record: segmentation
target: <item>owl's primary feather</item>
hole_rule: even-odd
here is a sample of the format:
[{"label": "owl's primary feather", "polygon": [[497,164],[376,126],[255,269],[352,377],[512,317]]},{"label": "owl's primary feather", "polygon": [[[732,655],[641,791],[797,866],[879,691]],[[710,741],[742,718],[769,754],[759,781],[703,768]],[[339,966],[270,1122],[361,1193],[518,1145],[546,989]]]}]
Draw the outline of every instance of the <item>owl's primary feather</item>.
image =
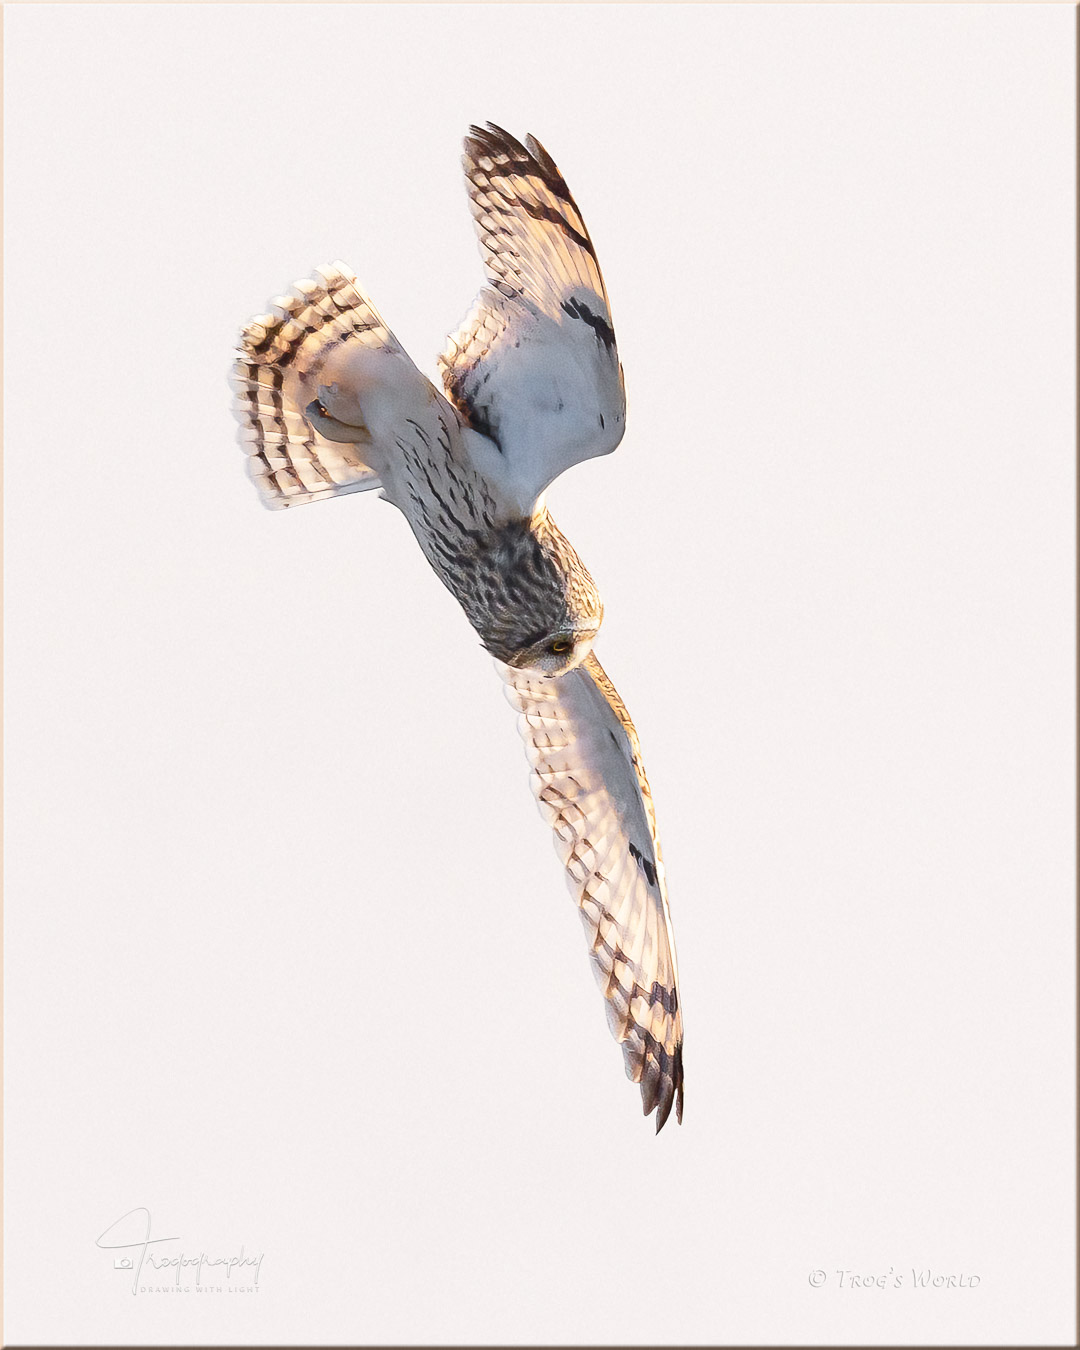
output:
[{"label": "owl's primary feather", "polygon": [[682,1027],[673,939],[652,803],[633,724],[591,650],[603,616],[595,584],[542,502],[545,487],[568,466],[616,448],[626,423],[623,384],[606,291],[585,224],[552,158],[531,136],[522,144],[491,123],[466,137],[464,164],[488,282],[439,361],[448,398],[418,370],[343,263],[320,269],[245,327],[232,375],[250,474],[268,507],[279,508],[376,488],[405,515],[426,557],[499,664],[521,721],[540,806],[552,823],[630,1078],[640,1084],[645,1112],[656,1110],[658,1131],[674,1106],[681,1121],[683,1097]]}]

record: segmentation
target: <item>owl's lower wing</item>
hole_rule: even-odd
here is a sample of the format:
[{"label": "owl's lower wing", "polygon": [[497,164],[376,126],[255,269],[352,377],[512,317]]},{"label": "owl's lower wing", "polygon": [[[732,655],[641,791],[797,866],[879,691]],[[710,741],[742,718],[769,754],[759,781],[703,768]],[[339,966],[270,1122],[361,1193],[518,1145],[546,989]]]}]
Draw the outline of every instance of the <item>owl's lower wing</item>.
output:
[{"label": "owl's lower wing", "polygon": [[594,655],[559,678],[499,665],[510,701],[520,713],[519,725],[532,768],[532,785],[543,813],[555,830],[555,842],[586,931],[595,972],[606,1000],[609,1025],[623,1048],[628,1076],[640,1084],[645,1115],[656,1108],[658,1132],[674,1106],[681,1122],[683,1103],[682,1020],[679,1005],[676,957],[652,802],[635,731],[625,708]]},{"label": "owl's lower wing", "polygon": [[276,509],[380,487],[379,478],[364,460],[364,436],[350,442],[331,440],[320,434],[304,411],[317,394],[321,374],[330,359],[357,345],[373,351],[401,349],[344,264],[332,264],[317,270],[313,278],[297,282],[289,294],[275,299],[271,311],[250,321],[241,334],[239,353],[231,373],[236,399],[232,410],[239,421],[241,445],[248,457],[247,468],[266,506]]},{"label": "owl's lower wing", "polygon": [[531,504],[553,478],[576,462],[613,451],[624,434],[625,399],[610,309],[593,245],[576,205],[554,161],[536,140],[527,136],[525,145],[490,123],[485,130],[474,126],[465,141],[464,167],[488,282],[439,361],[447,394],[472,427],[495,440],[520,484],[522,501]]}]

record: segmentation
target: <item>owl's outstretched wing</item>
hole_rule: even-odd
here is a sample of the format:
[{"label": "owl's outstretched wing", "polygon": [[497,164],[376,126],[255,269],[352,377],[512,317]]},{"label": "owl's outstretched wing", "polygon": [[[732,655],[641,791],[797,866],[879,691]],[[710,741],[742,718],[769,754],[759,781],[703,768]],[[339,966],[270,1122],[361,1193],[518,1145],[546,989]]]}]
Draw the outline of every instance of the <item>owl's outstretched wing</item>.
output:
[{"label": "owl's outstretched wing", "polygon": [[679,1003],[676,956],[651,796],[634,727],[619,696],[592,653],[582,664],[559,678],[499,665],[510,701],[520,713],[519,725],[532,768],[532,785],[542,812],[555,829],[555,842],[586,931],[595,972],[606,1000],[609,1025],[623,1048],[628,1076],[640,1084],[645,1114],[657,1109],[657,1132],[667,1120],[673,1104],[681,1122],[683,1106],[682,1018]]},{"label": "owl's outstretched wing", "polygon": [[236,396],[233,411],[239,421],[241,445],[248,456],[248,471],[267,507],[274,509],[381,487],[378,475],[364,462],[364,439],[351,443],[324,438],[304,413],[316,393],[322,372],[330,358],[356,343],[370,350],[401,351],[397,343],[344,264],[337,263],[318,269],[313,278],[297,282],[290,293],[273,301],[271,311],[250,321],[241,334],[239,354],[232,368],[232,383]]},{"label": "owl's outstretched wing", "polygon": [[608,301],[594,249],[581,216],[553,159],[532,136],[524,144],[490,123],[485,130],[474,126],[465,141],[464,168],[488,281],[458,333],[451,338],[439,361],[448,396],[473,428],[492,438],[508,461],[524,501],[531,505],[552,479],[574,463],[613,451],[624,434],[625,396]]}]

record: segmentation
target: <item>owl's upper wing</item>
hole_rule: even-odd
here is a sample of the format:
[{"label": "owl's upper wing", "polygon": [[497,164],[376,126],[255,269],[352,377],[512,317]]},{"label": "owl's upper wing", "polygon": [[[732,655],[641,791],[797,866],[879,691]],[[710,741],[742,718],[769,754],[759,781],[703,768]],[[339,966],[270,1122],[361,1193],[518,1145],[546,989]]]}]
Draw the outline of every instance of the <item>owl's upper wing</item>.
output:
[{"label": "owl's upper wing", "polygon": [[532,136],[524,145],[492,123],[485,130],[474,126],[465,141],[464,168],[488,281],[458,333],[450,339],[439,363],[448,395],[473,428],[493,438],[508,462],[524,502],[531,504],[553,478],[576,462],[613,451],[623,436],[626,402],[608,301],[594,249],[583,220],[553,159]]},{"label": "owl's upper wing", "polygon": [[657,1108],[657,1131],[665,1124],[674,1103],[681,1122],[683,1103],[682,1022],[678,999],[676,956],[651,796],[634,728],[621,700],[592,653],[580,666],[557,678],[500,665],[510,702],[521,712],[519,723],[532,769],[532,785],[542,812],[555,829],[555,842],[588,937],[594,969],[606,999],[609,1024],[623,1048],[628,1076],[640,1084],[645,1115]]},{"label": "owl's upper wing", "polygon": [[248,471],[267,507],[277,509],[331,497],[380,487],[379,478],[364,460],[364,443],[328,440],[314,427],[304,411],[316,394],[321,372],[332,355],[355,343],[372,350],[400,351],[399,345],[343,263],[318,268],[314,278],[297,282],[290,294],[276,298],[271,312],[254,318],[241,333],[240,351],[232,370],[232,384],[237,398],[232,408],[240,423],[240,440],[248,458]]}]

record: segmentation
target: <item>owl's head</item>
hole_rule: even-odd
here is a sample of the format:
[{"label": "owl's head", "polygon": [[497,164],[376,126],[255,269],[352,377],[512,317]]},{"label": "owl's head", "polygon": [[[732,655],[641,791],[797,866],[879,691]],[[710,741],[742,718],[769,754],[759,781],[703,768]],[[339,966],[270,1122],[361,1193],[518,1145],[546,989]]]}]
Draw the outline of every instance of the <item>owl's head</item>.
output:
[{"label": "owl's head", "polygon": [[488,651],[500,661],[512,667],[558,677],[581,663],[589,653],[602,622],[603,608],[596,586],[575,551],[544,511],[530,520],[513,521],[493,532],[491,545],[473,555],[466,585],[454,588]]},{"label": "owl's head", "polygon": [[573,669],[585,659],[591,650],[600,626],[599,619],[594,623],[588,623],[583,627],[564,627],[513,653],[507,664],[519,669],[535,670],[550,676],[560,676]]}]

